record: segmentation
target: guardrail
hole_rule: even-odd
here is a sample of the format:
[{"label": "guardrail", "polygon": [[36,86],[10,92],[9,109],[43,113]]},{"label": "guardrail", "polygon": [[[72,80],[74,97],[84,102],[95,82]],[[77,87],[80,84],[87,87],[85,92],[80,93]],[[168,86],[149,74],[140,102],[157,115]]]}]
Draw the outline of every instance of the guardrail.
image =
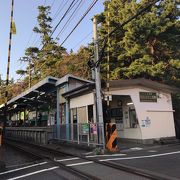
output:
[{"label": "guardrail", "polygon": [[52,139],[53,132],[51,127],[6,127],[5,132],[5,138],[7,139],[23,141],[27,142],[27,141],[32,143],[39,144],[47,144],[50,139]]}]

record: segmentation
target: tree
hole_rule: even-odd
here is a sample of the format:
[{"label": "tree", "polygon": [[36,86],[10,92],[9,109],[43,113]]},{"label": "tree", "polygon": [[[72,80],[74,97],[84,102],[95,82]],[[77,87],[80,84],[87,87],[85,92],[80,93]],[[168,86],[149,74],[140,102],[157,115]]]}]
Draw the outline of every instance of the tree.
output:
[{"label": "tree", "polygon": [[[6,86],[6,81],[2,79],[1,79],[0,94],[0,105],[4,103],[5,103],[5,99],[6,100],[5,98]],[[14,82],[14,79],[13,78],[9,80],[9,84],[7,88],[8,92],[8,99],[11,99],[13,95],[11,90],[13,86]]]},{"label": "tree", "polygon": [[[180,32],[179,12],[177,6],[179,1],[171,0],[167,0],[165,1],[160,1],[153,6],[147,11],[130,22],[123,27],[118,29],[110,38],[110,45],[111,77],[112,79],[131,78],[143,77],[168,82],[168,83],[175,82],[180,82],[180,59],[179,61],[180,53],[180,40],[179,36]],[[122,0],[111,0],[109,6],[109,11],[108,8],[108,1],[105,1],[105,10],[101,17],[101,21],[100,36],[102,40],[107,36],[108,28],[107,23],[109,19],[110,22],[110,31],[124,22],[137,13],[141,9],[147,5],[149,1],[147,0],[141,0],[140,2],[135,0],[130,1]],[[108,10],[110,13],[110,18],[108,18]],[[106,57],[106,53],[105,52],[104,61]]]},{"label": "tree", "polygon": [[50,16],[49,17],[50,11],[50,6],[45,6],[47,7],[41,6],[38,7],[39,13],[39,14],[37,18],[39,25],[39,27],[35,27],[33,30],[37,33],[40,34],[42,47],[38,54],[38,61],[35,62],[35,70],[38,76],[39,76],[42,78],[46,77],[48,75],[56,76],[57,75],[53,69],[57,68],[56,67],[56,64],[61,60],[62,56],[62,52],[66,50],[60,46],[51,38],[52,28],[50,25],[50,24],[52,20]]},{"label": "tree", "polygon": [[80,77],[88,79],[91,78],[91,73],[89,68],[87,64],[87,63],[90,58],[92,53],[89,47],[85,47],[81,46],[77,53],[71,53],[67,55],[67,54],[63,56],[63,60],[59,62],[56,70],[58,71],[56,72],[61,72],[61,74],[59,74],[59,77],[63,76],[69,73]]},{"label": "tree", "polygon": [[[39,15],[37,16],[38,26],[33,29],[34,32],[40,35],[41,44],[42,46],[41,48],[35,47],[28,47],[25,51],[25,57],[22,58],[22,60],[26,59],[29,63],[26,69],[27,70],[18,70],[17,73],[23,75],[29,75],[29,68],[31,69],[32,79],[32,84],[34,84],[41,79],[42,79],[49,75],[53,76],[57,76],[58,74],[56,70],[56,65],[62,58],[62,52],[66,50],[65,49],[61,47],[51,38],[52,28],[50,25],[52,20],[50,16],[50,6],[38,6]],[[27,84],[28,78],[27,76],[24,80],[26,85]]]}]

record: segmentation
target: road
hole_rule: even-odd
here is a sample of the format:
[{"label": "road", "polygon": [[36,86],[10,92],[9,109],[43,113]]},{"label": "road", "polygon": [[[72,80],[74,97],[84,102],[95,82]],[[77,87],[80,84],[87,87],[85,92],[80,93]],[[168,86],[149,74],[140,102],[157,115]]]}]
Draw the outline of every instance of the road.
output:
[{"label": "road", "polygon": [[[131,179],[147,179],[149,178],[142,177],[119,170],[98,164],[97,165],[96,161],[110,163],[117,166],[125,166],[134,168],[142,171],[156,174],[161,176],[165,179],[169,179],[171,180],[176,179],[180,179],[180,174],[179,170],[180,164],[180,143],[175,145],[167,146],[161,146],[145,148],[136,148],[125,150],[120,153],[115,154],[97,155],[89,154],[84,156],[91,159],[89,161],[78,157],[61,157],[55,156],[54,159],[57,162],[61,162],[67,167],[72,167],[77,170],[88,173],[100,179],[124,179],[122,180]],[[12,166],[8,161],[8,169],[4,172],[0,173],[0,179],[80,179],[79,177],[64,169],[60,166],[49,161],[40,161],[26,157],[22,154],[17,156],[18,151],[16,153],[15,162]]]},{"label": "road", "polygon": [[[125,180],[133,179],[134,180],[144,180],[149,179],[144,177],[143,177],[123,171],[102,165],[97,163],[93,161],[86,160],[78,157],[74,157],[68,156],[64,157],[60,156],[60,157],[56,155],[54,158],[54,164],[52,161],[48,160],[37,160],[37,159],[33,161],[27,158],[29,158],[30,157],[25,158],[25,156],[21,151],[22,157],[19,155],[14,157],[15,160],[17,164],[12,163],[12,165],[9,164],[11,164],[7,158],[9,166],[8,165],[6,171],[0,172],[0,179],[4,180],[7,179],[15,180],[16,179],[36,179],[40,180],[49,179],[83,179],[88,179],[86,178],[81,178],[77,175],[76,175],[71,172],[71,168],[79,172],[90,175],[91,176],[95,178],[91,178],[89,179],[93,179],[111,179],[117,179],[121,178]],[[64,169],[61,165],[56,163],[61,163],[67,167],[67,169]],[[10,155],[12,153],[12,149],[10,147]],[[5,148],[8,150],[9,148]],[[22,162],[23,164],[19,163]]]}]

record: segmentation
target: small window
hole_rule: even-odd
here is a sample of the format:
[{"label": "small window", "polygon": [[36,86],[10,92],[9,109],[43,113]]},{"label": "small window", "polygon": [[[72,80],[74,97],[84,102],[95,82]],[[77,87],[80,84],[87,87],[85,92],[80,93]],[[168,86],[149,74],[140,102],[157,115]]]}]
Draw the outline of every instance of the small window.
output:
[{"label": "small window", "polygon": [[88,120],[89,122],[93,122],[93,105],[88,105]]},{"label": "small window", "polygon": [[85,107],[80,107],[77,109],[78,119],[78,123],[87,123],[88,121],[87,120],[86,107],[84,106]]},{"label": "small window", "polygon": [[129,109],[129,116],[130,124],[130,128],[137,128],[138,121],[136,116],[136,112],[135,109]]},{"label": "small window", "polygon": [[72,123],[75,124],[77,123],[77,108],[75,108],[71,109],[71,111]]}]

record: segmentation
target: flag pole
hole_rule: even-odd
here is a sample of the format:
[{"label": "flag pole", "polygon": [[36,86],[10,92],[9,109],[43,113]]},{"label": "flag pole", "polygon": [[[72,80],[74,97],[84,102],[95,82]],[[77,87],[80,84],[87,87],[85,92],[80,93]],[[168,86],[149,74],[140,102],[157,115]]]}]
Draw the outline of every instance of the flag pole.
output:
[{"label": "flag pole", "polygon": [[9,78],[10,62],[11,55],[11,51],[12,35],[13,19],[14,2],[14,1],[15,0],[12,0],[11,5],[11,10],[10,25],[9,40],[8,56],[7,70],[6,77],[6,84],[5,99],[5,104],[4,119],[5,117],[4,126],[4,131],[6,126],[7,120],[7,108],[8,96],[8,92]]}]

